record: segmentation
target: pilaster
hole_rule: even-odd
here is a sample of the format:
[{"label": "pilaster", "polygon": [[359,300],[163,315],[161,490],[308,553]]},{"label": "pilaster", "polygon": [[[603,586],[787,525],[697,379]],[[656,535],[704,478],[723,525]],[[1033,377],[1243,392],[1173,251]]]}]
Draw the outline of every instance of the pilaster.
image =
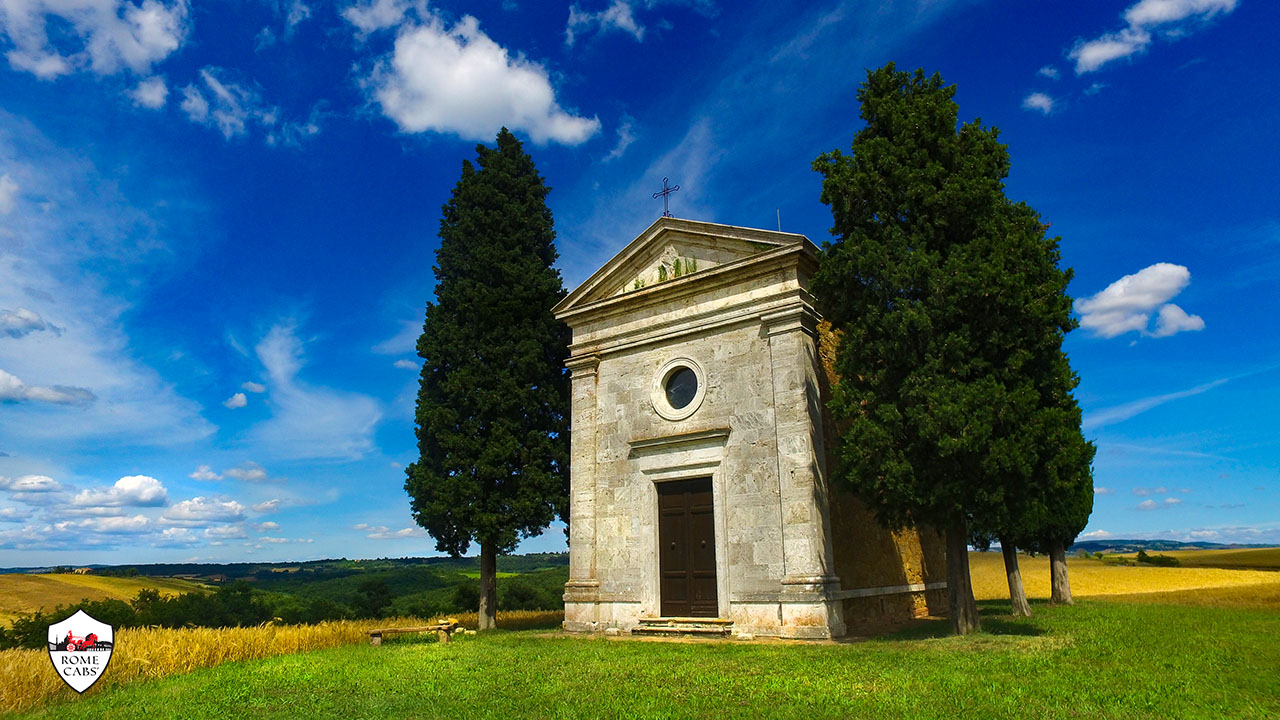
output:
[{"label": "pilaster", "polygon": [[598,356],[589,355],[570,359],[566,364],[571,373],[570,504],[569,532],[570,578],[565,587],[565,629],[573,631],[588,631],[596,629],[599,580],[596,576],[596,475],[595,470],[596,448]]}]

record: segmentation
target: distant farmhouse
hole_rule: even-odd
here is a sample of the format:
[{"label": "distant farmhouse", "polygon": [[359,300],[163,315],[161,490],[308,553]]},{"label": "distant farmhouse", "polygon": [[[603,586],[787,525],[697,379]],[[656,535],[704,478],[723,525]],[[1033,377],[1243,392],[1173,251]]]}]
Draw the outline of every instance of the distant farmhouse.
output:
[{"label": "distant farmhouse", "polygon": [[884,530],[858,500],[829,482],[835,434],[824,404],[830,379],[821,356],[835,347],[808,292],[818,248],[805,236],[662,217],[569,295],[554,310],[574,331],[568,367],[572,374],[570,578],[565,591],[565,628],[570,631],[682,632],[690,629],[797,638],[827,638],[876,624],[945,611],[946,569],[941,536],[930,529],[893,533]]}]

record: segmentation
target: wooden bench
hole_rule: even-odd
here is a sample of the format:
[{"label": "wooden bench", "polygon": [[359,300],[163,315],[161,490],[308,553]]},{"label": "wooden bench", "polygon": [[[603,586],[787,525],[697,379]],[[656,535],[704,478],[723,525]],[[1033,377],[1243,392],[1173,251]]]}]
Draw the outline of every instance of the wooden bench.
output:
[{"label": "wooden bench", "polygon": [[381,645],[383,636],[388,634],[436,632],[439,642],[446,643],[450,641],[451,634],[455,631],[461,629],[461,625],[455,620],[449,619],[436,624],[416,627],[384,628],[370,630],[370,643],[374,646]]}]

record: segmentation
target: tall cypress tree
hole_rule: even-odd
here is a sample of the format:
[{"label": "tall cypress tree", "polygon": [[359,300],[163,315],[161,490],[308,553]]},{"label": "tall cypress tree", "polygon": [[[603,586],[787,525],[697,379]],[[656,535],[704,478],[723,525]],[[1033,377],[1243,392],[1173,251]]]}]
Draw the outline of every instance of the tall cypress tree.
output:
[{"label": "tall cypress tree", "polygon": [[926,522],[946,533],[952,630],[963,635],[979,628],[966,554],[973,532],[1000,527],[1010,490],[1034,477],[1042,453],[1037,437],[1025,429],[1047,419],[1044,374],[1037,364],[1059,352],[1062,336],[1073,325],[1065,289],[1071,275],[1057,268],[1056,239],[1048,240],[1035,212],[1003,195],[1010,158],[996,131],[975,121],[959,126],[953,86],[944,86],[940,76],[897,71],[892,64],[869,73],[858,94],[865,126],[854,138],[851,156],[834,151],[817,158],[813,167],[824,175],[822,201],[832,207],[835,239],[827,245],[813,284],[825,315],[842,333],[836,363],[841,378],[828,405],[843,430],[837,474],[869,502],[883,523],[893,528]]},{"label": "tall cypress tree", "polygon": [[559,272],[552,266],[557,257],[552,216],[544,200],[549,190],[518,140],[504,127],[494,148],[478,145],[476,162],[464,161],[461,177],[443,208],[435,268],[435,303],[429,302],[417,352],[424,360],[416,412],[419,459],[405,470],[414,519],[437,541],[437,549],[458,557],[474,542],[480,545],[481,589],[478,626],[483,629],[494,627],[496,614],[496,556],[513,550],[520,538],[538,535],[558,515],[567,516],[569,389],[565,367],[569,329],[553,317],[550,310],[565,294]]}]

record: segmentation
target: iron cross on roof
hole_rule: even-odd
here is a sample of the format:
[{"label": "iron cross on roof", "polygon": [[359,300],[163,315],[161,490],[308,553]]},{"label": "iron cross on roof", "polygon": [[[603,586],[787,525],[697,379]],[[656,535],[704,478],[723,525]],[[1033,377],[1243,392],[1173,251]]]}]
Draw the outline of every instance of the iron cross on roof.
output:
[{"label": "iron cross on roof", "polygon": [[664,200],[664,208],[663,217],[673,217],[669,211],[669,195],[674,192],[680,189],[680,185],[668,186],[668,177],[663,177],[663,191],[653,193],[652,197],[656,199],[660,197]]}]

